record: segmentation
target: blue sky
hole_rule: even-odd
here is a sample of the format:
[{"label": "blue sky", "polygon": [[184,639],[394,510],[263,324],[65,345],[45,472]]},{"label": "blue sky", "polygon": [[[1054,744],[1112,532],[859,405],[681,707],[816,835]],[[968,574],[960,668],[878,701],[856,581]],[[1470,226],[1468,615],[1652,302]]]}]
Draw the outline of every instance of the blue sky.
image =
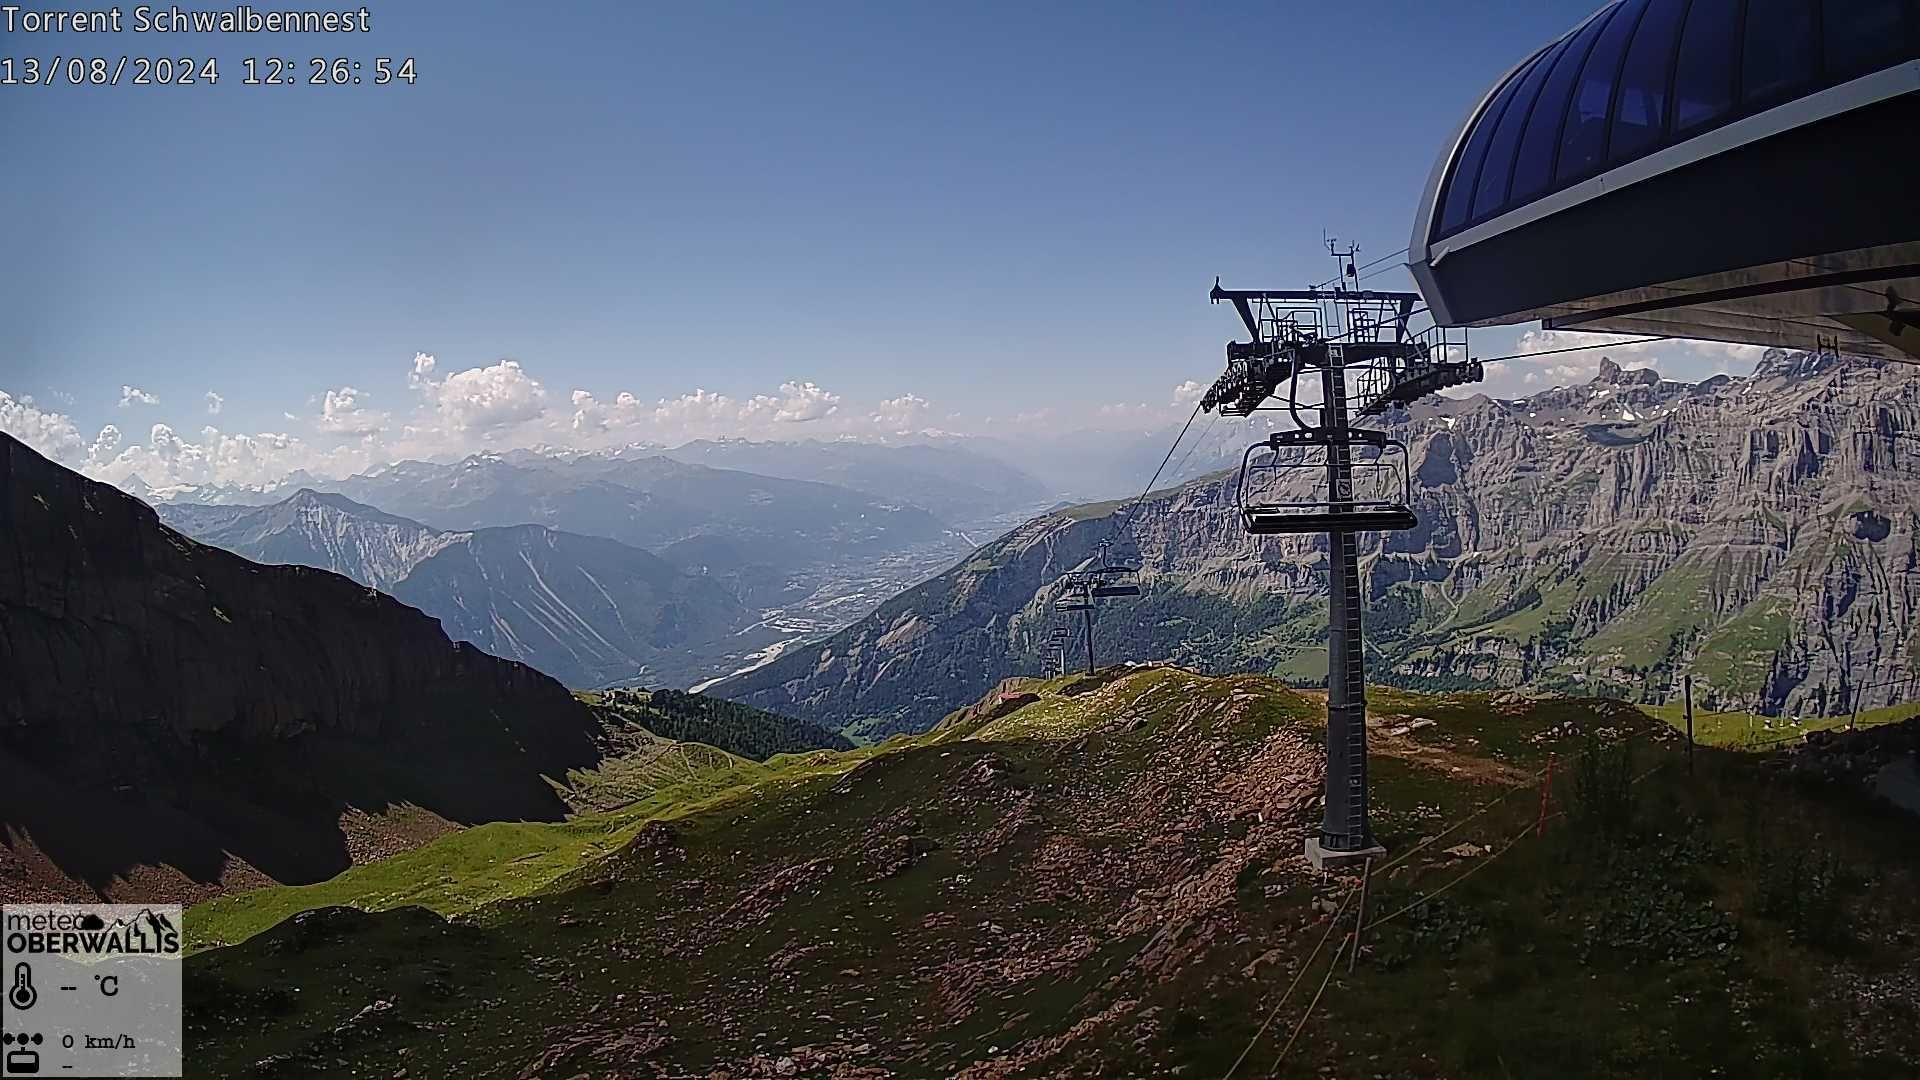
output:
[{"label": "blue sky", "polygon": [[[445,452],[625,417],[635,437],[703,432],[672,417],[741,418],[747,434],[853,431],[870,422],[978,430],[1046,409],[1062,424],[1168,406],[1175,383],[1211,379],[1233,316],[1204,299],[1216,273],[1232,285],[1296,286],[1326,277],[1322,229],[1361,243],[1363,260],[1400,249],[1440,142],[1501,70],[1590,11],[1593,0],[1524,3],[1347,5],[1008,5],[372,3],[371,35],[6,35],[0,55],[218,55],[219,86],[0,87],[7,253],[0,263],[0,390],[66,417],[84,440],[111,422],[134,444],[161,420],[195,444],[206,424],[231,433],[277,433],[317,450],[352,440],[363,455]],[[309,87],[303,57],[416,58],[415,85]],[[303,82],[279,87],[241,85],[246,55],[299,58]]]}]

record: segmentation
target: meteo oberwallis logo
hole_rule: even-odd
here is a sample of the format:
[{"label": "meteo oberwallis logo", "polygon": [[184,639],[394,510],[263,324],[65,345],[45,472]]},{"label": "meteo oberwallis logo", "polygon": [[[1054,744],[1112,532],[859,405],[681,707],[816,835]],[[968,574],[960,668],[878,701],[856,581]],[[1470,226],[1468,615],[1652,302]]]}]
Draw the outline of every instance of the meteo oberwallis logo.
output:
[{"label": "meteo oberwallis logo", "polygon": [[48,906],[32,910],[9,909],[5,916],[5,949],[7,953],[28,955],[68,955],[78,958],[124,956],[179,956],[181,949],[178,908],[144,908],[130,916],[104,917],[97,908]]},{"label": "meteo oberwallis logo", "polygon": [[8,904],[0,907],[0,1038],[0,1075],[178,1077],[182,1074],[184,997],[182,973],[183,915],[181,906],[156,904]]}]

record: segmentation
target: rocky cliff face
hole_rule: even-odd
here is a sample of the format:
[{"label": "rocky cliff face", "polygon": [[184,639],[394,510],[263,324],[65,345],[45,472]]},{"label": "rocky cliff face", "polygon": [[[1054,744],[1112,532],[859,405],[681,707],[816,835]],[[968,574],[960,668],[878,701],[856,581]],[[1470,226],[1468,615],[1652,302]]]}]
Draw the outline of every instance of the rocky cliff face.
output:
[{"label": "rocky cliff face", "polygon": [[[1833,713],[1913,696],[1920,597],[1920,440],[1920,376],[1902,366],[1775,352],[1751,376],[1685,384],[1605,363],[1595,381],[1516,399],[1432,399],[1386,422],[1408,444],[1419,529],[1365,540],[1371,677],[1425,688],[1532,686],[1664,701],[1685,672],[1695,675],[1696,699],[1709,707]],[[1090,554],[1118,508],[1110,505],[1038,518],[816,648],[795,651],[712,691],[820,721],[891,730],[921,727],[1007,676],[1037,670],[1042,640],[1053,626],[1081,627],[1051,609],[1051,582]],[[1145,595],[1104,607],[1094,630],[1099,661],[1169,659],[1208,670],[1259,669],[1306,681],[1325,676],[1324,540],[1246,537],[1234,512],[1236,475],[1222,473],[1149,497],[1128,530]]]},{"label": "rocky cliff face", "polygon": [[166,865],[196,884],[218,883],[238,863],[280,882],[314,880],[345,868],[351,857],[338,821],[349,808],[375,812],[406,803],[453,821],[560,817],[564,808],[542,776],[596,761],[593,717],[561,685],[529,668],[450,641],[429,616],[342,576],[302,566],[261,566],[169,530],[141,501],[52,464],[10,437],[0,435],[0,765],[0,822],[22,834],[59,873],[103,891],[144,867]]},{"label": "rocky cliff face", "polygon": [[1685,672],[1713,705],[1828,714],[1913,696],[1917,512],[1920,508],[1920,445],[1905,433],[1920,431],[1920,379],[1906,366],[1772,352],[1751,377],[1682,384],[1607,364],[1588,386],[1551,390],[1517,402],[1475,401],[1415,412],[1405,425],[1422,466],[1448,475],[1420,492],[1423,531],[1391,539],[1373,567],[1373,594],[1409,613],[1390,672],[1406,679],[1582,686],[1638,698],[1664,699]]}]

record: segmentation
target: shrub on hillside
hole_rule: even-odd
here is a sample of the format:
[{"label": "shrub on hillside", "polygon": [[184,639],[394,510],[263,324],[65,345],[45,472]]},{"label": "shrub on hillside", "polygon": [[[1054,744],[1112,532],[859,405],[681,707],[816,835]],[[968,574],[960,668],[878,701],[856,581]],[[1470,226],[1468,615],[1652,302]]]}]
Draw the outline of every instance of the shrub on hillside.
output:
[{"label": "shrub on hillside", "polygon": [[1576,758],[1572,772],[1572,791],[1567,813],[1572,827],[1585,838],[1604,845],[1618,842],[1630,834],[1634,824],[1635,798],[1632,741],[1605,743],[1596,735],[1589,735],[1583,748]]}]

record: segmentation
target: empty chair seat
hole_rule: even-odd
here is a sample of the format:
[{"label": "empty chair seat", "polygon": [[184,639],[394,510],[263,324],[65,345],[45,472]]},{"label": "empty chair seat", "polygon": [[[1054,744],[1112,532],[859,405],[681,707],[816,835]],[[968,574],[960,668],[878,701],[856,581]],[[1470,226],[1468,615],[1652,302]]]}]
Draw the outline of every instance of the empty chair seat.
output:
[{"label": "empty chair seat", "polygon": [[1251,506],[1244,508],[1243,519],[1247,533],[1257,535],[1410,530],[1418,526],[1418,519],[1410,507],[1389,505],[1340,511]]},{"label": "empty chair seat", "polygon": [[1137,585],[1129,584],[1105,584],[1095,586],[1092,591],[1092,595],[1097,598],[1112,597],[1135,596],[1141,595],[1141,591]]},{"label": "empty chair seat", "polygon": [[[1352,428],[1303,428],[1271,434],[1267,441],[1250,447],[1243,458],[1236,498],[1246,532],[1255,535],[1341,533],[1416,529],[1419,521],[1411,509],[1411,487],[1404,443],[1381,432]],[[1325,476],[1335,447],[1373,449],[1374,455],[1347,461],[1344,497],[1336,500],[1324,493],[1335,485]],[[1287,456],[1316,448],[1323,452],[1323,460]]]}]

